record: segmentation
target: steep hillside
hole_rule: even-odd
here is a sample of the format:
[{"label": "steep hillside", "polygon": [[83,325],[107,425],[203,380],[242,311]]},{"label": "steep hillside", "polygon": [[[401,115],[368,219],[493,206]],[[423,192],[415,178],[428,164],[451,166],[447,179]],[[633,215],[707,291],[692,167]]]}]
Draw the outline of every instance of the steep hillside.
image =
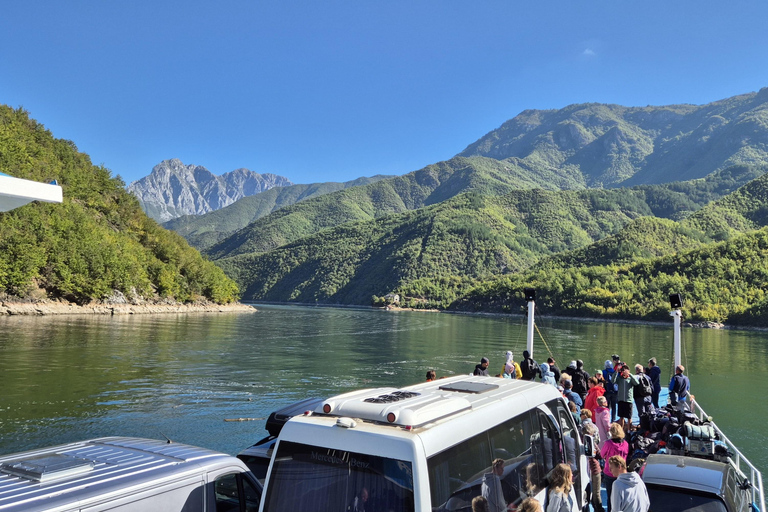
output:
[{"label": "steep hillside", "polygon": [[126,192],[122,180],[111,177],[109,170],[92,164],[88,156],[79,152],[71,141],[55,139],[49,131],[28,116],[27,112],[0,105],[0,171],[16,177],[44,181],[57,179],[64,192],[64,204],[30,204],[0,215],[0,293],[18,297],[63,298],[80,303],[105,298],[119,292],[133,300],[167,299],[185,302],[203,299],[223,303],[237,299],[237,287],[219,268],[205,260],[178,235],[161,228],[144,214],[135,197]]},{"label": "steep hillside", "polygon": [[[538,189],[513,192],[503,196],[486,196],[470,193],[421,209],[329,229],[263,254],[240,255],[217,261],[239,283],[247,299],[311,302],[367,304],[373,295],[383,295],[391,291],[427,286],[432,290],[426,297],[434,305],[447,304],[455,291],[440,289],[455,280],[482,278],[524,270],[543,256],[589,244],[619,230],[635,218],[653,214],[641,190],[546,191]],[[442,280],[442,286],[427,283]]]},{"label": "steep hillside", "polygon": [[138,198],[142,207],[149,216],[160,223],[184,215],[198,215],[217,210],[235,202],[241,198],[253,195],[275,187],[287,186],[292,184],[287,178],[269,173],[261,174],[242,168],[217,176],[203,166],[185,165],[178,159],[171,159],[162,162],[154,167],[149,175],[130,184],[126,189]]},{"label": "steep hillside", "polygon": [[520,296],[524,287],[534,287],[537,291],[537,307],[543,314],[594,317],[608,317],[643,320],[668,318],[667,294],[680,292],[685,295],[684,313],[686,320],[724,322],[736,325],[755,325],[768,326],[766,291],[768,284],[768,227],[745,234],[736,236],[732,240],[712,244],[690,251],[623,264],[533,271],[491,280],[480,284],[451,306],[455,310],[510,311],[511,298]]},{"label": "steep hillside", "polygon": [[322,230],[352,222],[370,220],[383,216],[412,210],[444,201],[466,191],[475,191],[487,194],[498,195],[517,189],[541,188],[546,189],[576,189],[584,187],[577,178],[566,173],[559,174],[555,172],[538,174],[514,165],[486,158],[457,158],[429,166],[421,170],[361,187],[356,187],[307,200],[279,210],[258,220],[247,227],[208,249],[206,253],[214,260],[241,254],[266,252]]},{"label": "steep hillside", "polygon": [[200,250],[207,248],[246,226],[252,222],[276,210],[310,198],[357,186],[362,186],[385,179],[391,178],[391,176],[378,175],[369,178],[365,177],[342,183],[331,182],[283,186],[274,188],[243,198],[224,208],[200,215],[187,215],[165,222],[163,226],[180,234],[194,247]]},{"label": "steep hillside", "polygon": [[768,163],[768,87],[758,92],[733,97],[701,106],[679,105],[656,107],[630,107],[600,104],[576,104],[557,110],[527,110],[467,147],[459,156],[483,156],[522,165],[562,169],[581,175],[587,187],[625,186],[662,183],[700,178],[733,165],[760,165]]}]

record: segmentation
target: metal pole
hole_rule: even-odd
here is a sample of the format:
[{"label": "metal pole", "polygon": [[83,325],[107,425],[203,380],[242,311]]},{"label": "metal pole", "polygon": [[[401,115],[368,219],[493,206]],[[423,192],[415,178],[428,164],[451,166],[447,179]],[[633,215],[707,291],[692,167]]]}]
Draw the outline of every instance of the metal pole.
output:
[{"label": "metal pole", "polygon": [[681,364],[681,323],[682,315],[681,310],[677,309],[669,313],[674,319],[674,364],[675,368]]},{"label": "metal pole", "polygon": [[528,304],[528,314],[527,337],[527,349],[529,353],[531,358],[533,358],[533,344],[534,322],[534,317],[535,301],[529,299]]}]

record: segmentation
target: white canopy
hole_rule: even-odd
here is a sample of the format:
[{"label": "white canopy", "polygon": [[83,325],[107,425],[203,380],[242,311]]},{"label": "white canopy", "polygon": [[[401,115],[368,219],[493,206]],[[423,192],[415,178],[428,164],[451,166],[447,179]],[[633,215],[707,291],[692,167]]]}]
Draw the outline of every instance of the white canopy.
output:
[{"label": "white canopy", "polygon": [[46,202],[61,203],[63,200],[62,188],[55,184],[47,184],[24,179],[17,178],[0,173],[0,212],[8,211],[36,200]]}]

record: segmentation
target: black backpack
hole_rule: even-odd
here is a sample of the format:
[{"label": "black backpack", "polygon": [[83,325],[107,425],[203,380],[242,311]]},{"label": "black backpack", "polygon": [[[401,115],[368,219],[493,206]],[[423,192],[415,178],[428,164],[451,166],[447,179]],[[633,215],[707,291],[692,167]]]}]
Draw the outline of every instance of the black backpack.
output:
[{"label": "black backpack", "polygon": [[524,359],[523,364],[521,368],[522,377],[526,380],[530,380],[534,378],[536,374],[538,367],[535,361],[531,358],[526,358],[528,359]]},{"label": "black backpack", "polygon": [[635,389],[635,393],[640,397],[644,397],[651,396],[653,392],[653,387],[651,382],[648,376],[644,375],[638,375],[639,385]]}]

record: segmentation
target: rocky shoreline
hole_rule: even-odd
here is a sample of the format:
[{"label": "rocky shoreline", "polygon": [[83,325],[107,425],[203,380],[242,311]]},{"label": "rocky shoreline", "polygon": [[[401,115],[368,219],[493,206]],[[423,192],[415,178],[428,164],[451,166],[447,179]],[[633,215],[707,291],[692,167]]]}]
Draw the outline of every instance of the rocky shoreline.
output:
[{"label": "rocky shoreline", "polygon": [[200,303],[183,304],[179,303],[148,303],[138,304],[124,303],[120,304],[102,303],[92,303],[85,305],[56,301],[43,300],[27,302],[0,301],[0,316],[17,316],[82,315],[121,315],[154,314],[218,313],[241,312],[257,312],[256,307],[239,303],[230,304]]}]

